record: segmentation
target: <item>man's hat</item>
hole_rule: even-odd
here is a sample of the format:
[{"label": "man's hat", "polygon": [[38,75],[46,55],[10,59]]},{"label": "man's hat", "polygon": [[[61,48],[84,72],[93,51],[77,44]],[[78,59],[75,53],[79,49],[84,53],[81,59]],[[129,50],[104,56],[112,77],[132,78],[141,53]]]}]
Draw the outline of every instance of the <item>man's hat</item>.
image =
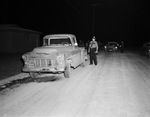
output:
[{"label": "man's hat", "polygon": [[96,39],[94,35],[92,39]]}]

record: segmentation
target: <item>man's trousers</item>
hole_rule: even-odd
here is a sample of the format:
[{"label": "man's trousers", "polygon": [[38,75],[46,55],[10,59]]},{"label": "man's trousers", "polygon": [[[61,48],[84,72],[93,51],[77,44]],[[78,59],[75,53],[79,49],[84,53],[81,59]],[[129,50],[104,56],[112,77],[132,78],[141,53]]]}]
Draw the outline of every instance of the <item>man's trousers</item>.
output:
[{"label": "man's trousers", "polygon": [[91,48],[90,51],[90,64],[93,64],[93,61],[96,66],[97,64],[97,54],[94,52],[96,52],[96,48]]}]

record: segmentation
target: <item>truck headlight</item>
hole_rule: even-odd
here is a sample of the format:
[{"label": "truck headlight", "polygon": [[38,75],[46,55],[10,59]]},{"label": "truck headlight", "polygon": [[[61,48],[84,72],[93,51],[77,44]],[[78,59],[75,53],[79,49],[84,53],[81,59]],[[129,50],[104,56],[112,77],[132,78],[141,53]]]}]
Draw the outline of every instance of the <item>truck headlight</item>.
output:
[{"label": "truck headlight", "polygon": [[24,55],[23,54],[22,59],[26,62],[28,59],[28,57]]}]

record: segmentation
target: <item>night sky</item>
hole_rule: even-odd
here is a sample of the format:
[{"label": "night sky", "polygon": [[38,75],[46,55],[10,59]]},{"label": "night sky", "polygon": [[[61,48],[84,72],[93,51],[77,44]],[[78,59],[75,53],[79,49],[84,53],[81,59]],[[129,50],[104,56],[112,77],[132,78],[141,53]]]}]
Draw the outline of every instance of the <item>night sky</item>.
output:
[{"label": "night sky", "polygon": [[1,14],[0,20],[0,24],[15,24],[23,28],[42,32],[42,36],[47,34],[62,33],[71,33],[75,35],[79,39],[90,40],[94,34],[97,40],[100,40],[101,42],[114,41],[119,41],[117,42],[123,41],[129,46],[139,46],[144,42],[150,40],[149,32],[150,30],[150,16],[149,9],[150,5],[147,0],[48,0],[40,0],[42,1],[34,0],[29,0],[31,1],[25,0],[1,0],[0,7],[0,16]]}]

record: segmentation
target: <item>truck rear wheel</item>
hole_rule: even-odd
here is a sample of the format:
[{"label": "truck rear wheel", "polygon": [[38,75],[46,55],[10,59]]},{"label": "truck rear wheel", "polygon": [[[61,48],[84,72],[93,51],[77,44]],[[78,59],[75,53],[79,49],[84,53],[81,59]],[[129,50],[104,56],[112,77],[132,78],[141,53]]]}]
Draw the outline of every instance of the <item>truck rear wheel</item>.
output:
[{"label": "truck rear wheel", "polygon": [[69,78],[70,76],[70,64],[68,62],[65,70],[64,73],[65,78]]}]

